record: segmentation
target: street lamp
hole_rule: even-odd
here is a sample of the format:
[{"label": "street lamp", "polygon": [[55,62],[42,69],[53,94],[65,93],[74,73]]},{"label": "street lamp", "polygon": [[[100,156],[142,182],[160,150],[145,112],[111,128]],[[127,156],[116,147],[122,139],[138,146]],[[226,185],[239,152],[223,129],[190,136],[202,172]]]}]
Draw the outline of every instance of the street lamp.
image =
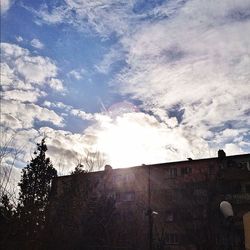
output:
[{"label": "street lamp", "polygon": [[153,250],[153,226],[154,222],[153,220],[153,216],[158,214],[158,212],[154,211],[151,207],[151,167],[149,164],[148,169],[148,210],[146,214],[149,218],[149,250]]},{"label": "street lamp", "polygon": [[154,215],[158,215],[158,212],[154,211],[150,208],[149,208],[146,214],[148,217],[149,215],[149,250],[153,250],[153,226],[154,222],[153,221],[153,217]]},{"label": "street lamp", "polygon": [[234,214],[233,212],[232,205],[227,201],[222,201],[220,204],[220,209],[226,220],[228,220],[232,218]]},{"label": "street lamp", "polygon": [[234,214],[232,206],[228,201],[222,201],[220,204],[220,210],[226,220],[227,226],[227,248],[228,250],[232,250],[231,237],[231,227],[233,219]]}]

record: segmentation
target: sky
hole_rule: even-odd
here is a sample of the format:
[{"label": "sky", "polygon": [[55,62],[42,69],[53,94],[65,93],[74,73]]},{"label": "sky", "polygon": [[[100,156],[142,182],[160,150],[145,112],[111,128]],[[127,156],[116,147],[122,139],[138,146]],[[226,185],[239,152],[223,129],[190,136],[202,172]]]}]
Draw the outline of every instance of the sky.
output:
[{"label": "sky", "polygon": [[[188,158],[202,158],[216,156],[218,149],[224,149],[227,155],[250,153],[250,0],[245,0],[157,0],[46,0],[1,0],[1,125],[2,143],[12,137],[12,146],[20,149],[22,153],[16,160],[13,172],[17,175],[30,159],[37,143],[45,136],[48,149],[48,154],[57,170],[66,173],[72,170],[87,152],[101,152],[107,163],[114,167],[126,167],[145,164],[184,160]],[[11,159],[7,159],[5,165],[10,165]]]}]

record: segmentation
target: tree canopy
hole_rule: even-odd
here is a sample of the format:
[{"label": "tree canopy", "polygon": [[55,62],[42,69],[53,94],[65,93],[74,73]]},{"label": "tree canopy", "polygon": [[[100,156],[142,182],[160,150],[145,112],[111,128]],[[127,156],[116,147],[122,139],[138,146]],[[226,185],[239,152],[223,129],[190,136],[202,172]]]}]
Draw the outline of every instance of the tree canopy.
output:
[{"label": "tree canopy", "polygon": [[29,164],[22,170],[22,174],[21,179],[19,183],[20,191],[19,195],[18,212],[22,228],[26,235],[24,235],[30,239],[35,239],[44,226],[45,220],[45,210],[48,203],[49,195],[51,184],[52,179],[57,176],[57,171],[53,166],[50,160],[46,155],[47,147],[45,143],[45,138],[43,138],[41,142],[37,144],[37,149],[34,153],[34,156]]}]

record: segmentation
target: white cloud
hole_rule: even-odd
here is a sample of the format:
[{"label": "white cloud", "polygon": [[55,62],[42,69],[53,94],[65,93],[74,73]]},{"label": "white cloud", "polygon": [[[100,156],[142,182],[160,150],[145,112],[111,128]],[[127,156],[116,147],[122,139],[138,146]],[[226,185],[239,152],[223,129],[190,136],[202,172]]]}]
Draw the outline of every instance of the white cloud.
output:
[{"label": "white cloud", "polygon": [[109,73],[110,70],[113,63],[114,63],[118,60],[122,58],[121,55],[120,51],[117,49],[112,49],[106,54],[105,54],[101,62],[97,65],[95,67],[100,73],[104,73],[105,74]]},{"label": "white cloud", "polygon": [[104,37],[106,37],[115,31],[119,34],[124,34],[129,31],[129,27],[130,19],[129,14],[132,14],[132,10],[134,5],[134,1],[129,1],[103,0],[99,1],[83,0],[78,1],[74,0],[68,0],[60,6],[54,7],[50,12],[47,5],[43,5],[39,11],[33,10],[31,11],[42,21],[51,24],[61,23],[65,22],[70,24],[74,26],[80,30],[89,31],[91,30]]},{"label": "white cloud", "polygon": [[[35,9],[30,9],[30,10],[45,22],[50,24],[54,24],[63,22],[66,19],[70,18],[70,16],[68,13],[68,9],[63,6],[60,6],[51,10],[51,12],[48,11],[48,8],[46,4],[44,4],[39,11],[33,10]],[[38,22],[37,20],[38,24],[40,24],[39,20]]]},{"label": "white cloud", "polygon": [[73,107],[69,105],[67,105],[61,102],[52,102],[45,100],[47,101],[44,101],[43,105],[50,108],[57,108],[62,109],[68,112],[72,110]]},{"label": "white cloud", "polygon": [[[34,125],[35,120],[50,122],[55,125],[61,127],[64,125],[63,122],[63,118],[59,116],[52,110],[46,109],[48,108],[43,108],[39,106],[32,103],[23,103],[19,101],[7,100],[3,99],[1,105],[2,110],[2,114],[5,115],[13,117],[16,121],[16,125],[19,124],[20,128],[32,128]],[[4,127],[10,127],[9,119],[8,120],[4,120],[0,121],[6,126]]]},{"label": "white cloud", "polygon": [[[39,56],[33,56],[28,50],[14,44],[2,43],[1,46],[2,57],[1,72],[1,81],[3,93],[1,103],[1,125],[10,131],[13,129],[17,131],[15,139],[15,147],[22,147],[25,145],[26,154],[34,145],[35,139],[40,136],[34,127],[39,128],[43,121],[53,126],[62,127],[64,126],[64,119],[54,111],[40,106],[36,103],[40,97],[46,96],[46,94],[43,90],[43,85],[47,84],[53,89],[60,91],[64,90],[62,82],[56,78],[58,69],[54,62],[50,58]],[[28,159],[25,157],[24,161]]]},{"label": "white cloud", "polygon": [[20,36],[17,36],[16,38],[17,42],[22,42],[23,40],[24,39]]},{"label": "white cloud", "polygon": [[229,155],[243,154],[244,152],[241,148],[241,147],[236,144],[230,143],[229,144],[225,144],[224,149],[225,152]]},{"label": "white cloud", "polygon": [[19,74],[24,77],[25,81],[37,84],[43,84],[50,77],[55,77],[57,74],[57,68],[55,64],[51,62],[50,58],[46,58],[39,56],[32,57],[28,56],[24,56],[24,57],[17,58],[15,62],[17,68],[16,68]]},{"label": "white cloud", "polygon": [[81,134],[74,134],[68,131],[60,130],[55,130],[48,127],[44,127],[39,129],[39,133],[46,136],[46,143],[48,147],[48,155],[51,159],[58,171],[62,174],[67,174],[74,169],[80,159],[84,158],[86,148],[90,147],[85,141],[85,136]]},{"label": "white cloud", "polygon": [[57,91],[64,91],[65,89],[63,85],[63,82],[60,80],[55,78],[51,78],[48,82],[51,88]]},{"label": "white cloud", "polygon": [[1,14],[3,14],[7,12],[13,3],[15,1],[11,0],[1,0],[0,3]]},{"label": "white cloud", "polygon": [[58,73],[58,69],[54,61],[47,57],[37,56],[32,55],[27,49],[22,48],[18,45],[6,43],[1,43],[2,61],[4,64],[3,72],[4,78],[7,82],[3,81],[3,85],[14,84],[16,88],[20,82],[30,87],[30,85],[42,85],[47,84],[53,89],[57,91],[63,91],[64,89],[62,81],[56,78]]},{"label": "white cloud", "polygon": [[3,58],[8,59],[6,60],[13,58],[11,57],[17,58],[17,57],[29,55],[29,51],[28,50],[21,47],[17,45],[8,43],[1,43],[1,50]]},{"label": "white cloud", "polygon": [[35,38],[31,40],[31,46],[33,46],[35,48],[39,49],[43,49],[44,48],[44,44],[38,39]]},{"label": "white cloud", "polygon": [[83,120],[92,120],[94,119],[94,115],[90,113],[87,113],[81,110],[77,109],[73,109],[70,111],[70,115],[71,114],[80,118]]},{"label": "white cloud", "polygon": [[82,79],[85,74],[85,70],[83,69],[78,70],[74,69],[76,70],[71,70],[68,74],[68,76],[72,76],[73,77],[77,80],[78,80]]},{"label": "white cloud", "polygon": [[19,129],[23,127],[22,122],[22,121],[15,117],[15,114],[12,115],[11,113],[3,112],[1,114],[1,125],[3,125],[5,127],[15,129]]},{"label": "white cloud", "polygon": [[43,92],[38,90],[6,90],[8,91],[4,91],[4,99],[11,100],[15,100],[23,102],[35,102],[37,101],[39,97],[47,95]]},{"label": "white cloud", "polygon": [[94,114],[88,113],[80,109],[73,108],[71,105],[67,105],[61,102],[54,102],[46,101],[42,104],[45,106],[51,108],[58,108],[63,110],[67,112],[71,115],[75,116],[83,120],[93,120],[97,119],[98,114]]}]

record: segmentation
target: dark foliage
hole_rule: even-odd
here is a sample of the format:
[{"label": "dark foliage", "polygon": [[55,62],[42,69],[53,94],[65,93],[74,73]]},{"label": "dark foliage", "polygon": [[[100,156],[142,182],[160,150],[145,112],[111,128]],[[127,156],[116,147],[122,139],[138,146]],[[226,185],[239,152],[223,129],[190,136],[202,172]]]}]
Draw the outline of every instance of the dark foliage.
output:
[{"label": "dark foliage", "polygon": [[87,173],[87,171],[85,170],[83,165],[79,163],[71,173],[71,175],[74,175]]},{"label": "dark foliage", "polygon": [[117,212],[114,199],[97,190],[98,182],[90,181],[86,172],[82,172],[78,173],[72,173],[72,176],[66,178],[60,195],[52,192],[53,202],[49,204],[48,215],[45,229],[47,234],[45,249],[70,249],[81,250],[79,249],[91,250],[100,249],[100,246],[111,246],[114,235],[109,234],[113,229]]},{"label": "dark foliage", "polygon": [[18,186],[20,186],[19,201],[17,209],[18,218],[19,222],[19,233],[22,234],[22,238],[24,241],[24,249],[34,249],[38,248],[38,241],[42,236],[42,232],[44,227],[45,221],[45,213],[49,198],[49,193],[52,179],[57,176],[57,172],[54,168],[49,158],[46,157],[47,147],[45,143],[45,139],[42,139],[41,143],[37,144],[37,151],[34,152],[35,157],[31,161],[22,171],[22,176]]}]

